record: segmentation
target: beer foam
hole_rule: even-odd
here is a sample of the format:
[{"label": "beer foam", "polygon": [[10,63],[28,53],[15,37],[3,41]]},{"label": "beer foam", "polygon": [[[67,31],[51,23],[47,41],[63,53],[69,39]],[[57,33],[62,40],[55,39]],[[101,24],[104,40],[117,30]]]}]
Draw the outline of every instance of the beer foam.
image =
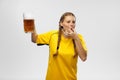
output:
[{"label": "beer foam", "polygon": [[33,15],[30,13],[23,13],[23,18],[26,19],[34,19]]}]

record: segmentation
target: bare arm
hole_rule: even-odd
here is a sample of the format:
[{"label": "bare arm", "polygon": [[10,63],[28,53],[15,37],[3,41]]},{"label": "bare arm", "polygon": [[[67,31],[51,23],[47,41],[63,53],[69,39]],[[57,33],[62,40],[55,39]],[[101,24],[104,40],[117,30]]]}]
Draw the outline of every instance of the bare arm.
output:
[{"label": "bare arm", "polygon": [[35,29],[34,30],[31,34],[31,41],[34,43],[36,43],[37,37],[38,35]]},{"label": "bare arm", "polygon": [[72,29],[69,29],[69,34],[68,32],[67,36],[71,37],[74,41],[76,47],[75,48],[77,52],[78,55],[82,61],[85,61],[87,58],[87,51],[85,50],[84,49],[81,43],[77,33]]},{"label": "bare arm", "polygon": [[77,34],[74,34],[74,38],[73,38],[75,42],[76,48],[76,52],[77,50],[78,56],[82,59],[80,60],[85,61],[87,58],[87,51],[85,51],[83,47]]}]

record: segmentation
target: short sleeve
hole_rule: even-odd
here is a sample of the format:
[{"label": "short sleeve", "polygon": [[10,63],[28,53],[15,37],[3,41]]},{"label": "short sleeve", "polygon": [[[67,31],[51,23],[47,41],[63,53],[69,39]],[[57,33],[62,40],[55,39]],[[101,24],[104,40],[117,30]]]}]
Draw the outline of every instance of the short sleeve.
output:
[{"label": "short sleeve", "polygon": [[86,50],[87,52],[87,47],[84,39],[82,35],[80,34],[78,34],[78,35],[80,39],[80,41],[85,51]]},{"label": "short sleeve", "polygon": [[41,34],[38,34],[37,40],[36,41],[37,45],[49,45],[50,40],[51,36],[54,32],[57,32],[54,30]]}]

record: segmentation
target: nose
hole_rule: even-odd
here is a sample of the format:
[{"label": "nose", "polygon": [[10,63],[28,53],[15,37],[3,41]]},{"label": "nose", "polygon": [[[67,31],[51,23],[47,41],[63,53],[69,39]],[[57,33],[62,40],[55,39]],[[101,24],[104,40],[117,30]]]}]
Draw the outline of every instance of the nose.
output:
[{"label": "nose", "polygon": [[71,22],[70,25],[71,28],[75,28],[75,23]]}]

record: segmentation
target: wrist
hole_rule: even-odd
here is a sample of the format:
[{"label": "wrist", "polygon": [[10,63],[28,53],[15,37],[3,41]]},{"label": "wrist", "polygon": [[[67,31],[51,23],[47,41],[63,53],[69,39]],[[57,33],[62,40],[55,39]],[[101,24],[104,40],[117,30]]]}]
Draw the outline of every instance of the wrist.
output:
[{"label": "wrist", "polygon": [[79,38],[77,33],[76,33],[73,38],[74,40],[78,40]]}]

